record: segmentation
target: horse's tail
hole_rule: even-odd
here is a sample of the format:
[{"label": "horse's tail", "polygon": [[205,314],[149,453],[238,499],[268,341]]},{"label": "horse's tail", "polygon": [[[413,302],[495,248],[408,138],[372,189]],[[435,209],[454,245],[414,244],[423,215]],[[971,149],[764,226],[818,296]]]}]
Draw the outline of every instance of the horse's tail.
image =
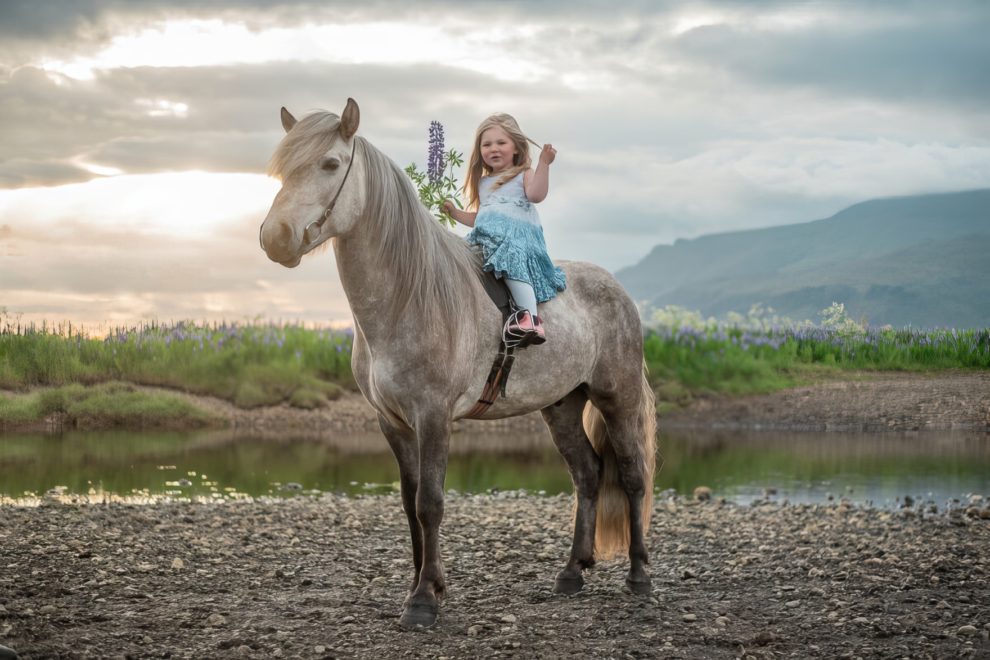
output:
[{"label": "horse's tail", "polygon": [[[583,418],[584,427],[590,441],[604,463],[597,501],[595,546],[594,550],[596,558],[608,559],[627,552],[630,540],[629,503],[619,477],[617,459],[609,439],[602,413],[589,402],[585,408]],[[653,505],[653,488],[656,457],[656,416],[655,397],[646,377],[646,367],[644,359],[640,409],[642,435],[639,439],[642,461],[641,466],[645,488],[644,492],[641,523],[645,535],[649,526]]]}]

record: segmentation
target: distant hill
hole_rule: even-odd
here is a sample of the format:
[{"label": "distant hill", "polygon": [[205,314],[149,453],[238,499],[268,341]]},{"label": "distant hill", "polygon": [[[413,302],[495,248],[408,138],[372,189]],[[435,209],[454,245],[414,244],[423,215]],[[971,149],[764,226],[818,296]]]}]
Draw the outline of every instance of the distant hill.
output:
[{"label": "distant hill", "polygon": [[851,317],[877,325],[928,327],[990,327],[990,190],[869,200],[852,206],[826,219],[770,228],[705,236],[655,247],[642,261],[615,274],[636,301],[651,306],[679,305],[710,316],[721,316],[730,311],[745,313],[757,302],[795,320],[819,320],[818,312],[834,302],[844,303]]}]

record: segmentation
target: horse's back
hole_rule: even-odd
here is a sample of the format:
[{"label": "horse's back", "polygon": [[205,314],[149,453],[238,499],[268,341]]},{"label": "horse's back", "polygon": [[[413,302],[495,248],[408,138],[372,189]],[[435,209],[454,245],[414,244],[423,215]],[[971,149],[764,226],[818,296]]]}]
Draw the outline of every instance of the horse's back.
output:
[{"label": "horse's back", "polygon": [[[561,261],[557,263],[567,275],[567,288],[549,301],[540,304],[539,311],[547,333],[547,343],[517,351],[505,399],[500,397],[484,417],[493,418],[513,416],[541,408],[560,400],[577,387],[594,382],[604,373],[611,373],[618,367],[625,370],[642,368],[642,335],[638,312],[634,303],[612,274],[600,267],[587,262]],[[483,382],[478,380],[467,391],[457,407],[466,410],[472,406]],[[489,371],[477,365],[488,365],[493,356],[486,353],[475,360],[475,378],[482,378]]]}]

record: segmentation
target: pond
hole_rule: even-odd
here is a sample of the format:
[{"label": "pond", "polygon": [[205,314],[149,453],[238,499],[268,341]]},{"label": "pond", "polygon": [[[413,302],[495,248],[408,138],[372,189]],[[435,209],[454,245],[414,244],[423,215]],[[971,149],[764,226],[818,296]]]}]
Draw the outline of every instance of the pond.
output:
[{"label": "pond", "polygon": [[[376,493],[397,490],[398,471],[382,436],[376,433],[346,434],[319,439],[280,439],[243,437],[231,432],[189,433],[71,433],[60,435],[0,434],[0,501],[29,503],[47,499],[102,501],[107,499],[152,500],[163,498],[221,499],[254,496],[294,496],[317,492]],[[855,503],[886,507],[899,507],[906,497],[942,508],[977,494],[990,496],[990,435],[955,433],[867,434],[750,432],[724,431],[669,434],[659,440],[663,464],[657,475],[656,488],[690,495],[697,486],[709,486],[715,495],[743,504],[764,498],[794,502],[822,502],[845,498]],[[545,433],[527,434],[454,434],[445,486],[463,493],[521,489],[553,494],[572,490],[566,467]]]}]

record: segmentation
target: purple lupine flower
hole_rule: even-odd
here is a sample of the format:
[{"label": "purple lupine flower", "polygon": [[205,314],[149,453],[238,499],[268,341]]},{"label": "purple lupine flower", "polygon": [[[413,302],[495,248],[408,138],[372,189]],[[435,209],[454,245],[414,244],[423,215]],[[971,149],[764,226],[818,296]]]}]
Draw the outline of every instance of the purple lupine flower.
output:
[{"label": "purple lupine flower", "polygon": [[430,124],[429,133],[427,165],[427,171],[428,179],[431,185],[436,185],[442,178],[444,167],[444,130],[442,124],[438,121],[433,120]]}]

